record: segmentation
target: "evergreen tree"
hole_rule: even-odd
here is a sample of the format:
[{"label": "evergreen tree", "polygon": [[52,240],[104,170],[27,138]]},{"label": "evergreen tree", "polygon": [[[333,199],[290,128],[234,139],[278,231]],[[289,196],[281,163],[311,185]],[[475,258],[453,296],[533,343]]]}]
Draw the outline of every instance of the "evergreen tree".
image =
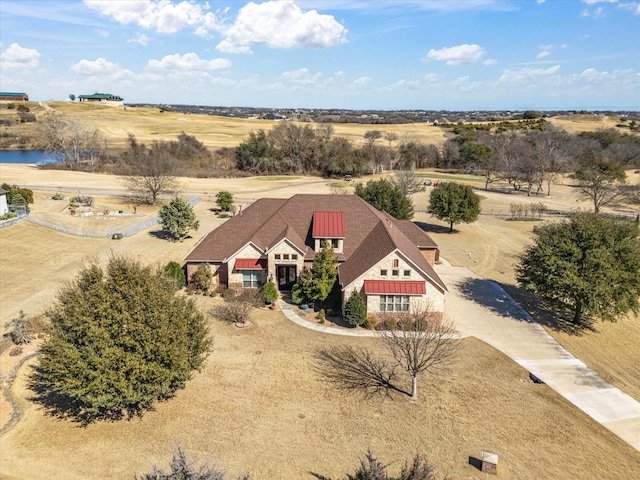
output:
[{"label": "evergreen tree", "polygon": [[583,316],[612,321],[632,311],[639,312],[640,284],[640,245],[638,224],[632,221],[618,220],[591,213],[582,213],[573,215],[569,221],[548,224],[534,229],[535,243],[526,248],[516,269],[517,279],[521,286],[537,294],[550,304],[573,312],[573,322],[578,325],[584,324]]},{"label": "evergreen tree", "polygon": [[450,224],[450,231],[452,231],[454,223],[471,223],[477,220],[481,211],[480,206],[480,197],[473,190],[470,186],[451,182],[438,184],[432,191],[430,197],[429,212],[441,220],[447,220]]},{"label": "evergreen tree", "polygon": [[42,347],[40,361],[31,384],[38,395],[37,399],[53,413],[87,423],[97,420],[130,417],[152,408],[156,401],[168,399],[190,379],[193,371],[201,368],[210,345],[205,319],[192,300],[176,293],[176,285],[161,269],[148,266],[124,256],[112,256],[104,268],[94,261],[80,271],[76,279],[65,286],[58,295],[56,304],[46,313],[51,323],[49,337]]},{"label": "evergreen tree", "polygon": [[405,220],[412,219],[414,212],[414,208],[411,198],[398,187],[394,186],[389,180],[382,179],[377,181],[371,181],[367,182],[366,186],[360,183],[355,186],[355,193],[373,206],[379,210],[387,212],[396,219]]},{"label": "evergreen tree", "polygon": [[337,278],[337,260],[334,255],[334,250],[330,243],[323,241],[321,250],[316,255],[313,261],[311,270],[301,274],[301,281],[304,297],[312,301],[317,301],[321,303],[325,300],[331,291]]},{"label": "evergreen tree", "polygon": [[196,218],[193,208],[189,203],[178,197],[176,197],[167,204],[162,207],[159,213],[161,220],[160,222],[164,230],[168,232],[174,240],[182,240],[187,237],[191,229],[197,230],[199,227],[199,222]]},{"label": "evergreen tree", "polygon": [[359,293],[355,290],[353,290],[345,305],[344,314],[345,319],[351,326],[359,326],[365,323],[367,310],[365,301]]}]

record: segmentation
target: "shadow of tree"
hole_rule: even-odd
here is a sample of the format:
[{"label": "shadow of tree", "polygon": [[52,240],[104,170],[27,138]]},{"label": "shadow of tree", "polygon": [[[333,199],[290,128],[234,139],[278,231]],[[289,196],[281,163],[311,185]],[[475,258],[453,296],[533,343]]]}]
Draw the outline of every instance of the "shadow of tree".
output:
[{"label": "shadow of tree", "polygon": [[333,384],[340,390],[361,392],[365,397],[380,395],[390,396],[392,392],[398,392],[411,397],[411,393],[397,386],[395,382],[399,375],[396,366],[384,359],[373,355],[368,349],[349,346],[340,346],[318,350],[314,356],[316,361],[315,370],[324,380]]},{"label": "shadow of tree", "polygon": [[149,235],[162,240],[173,240],[173,238],[170,234],[169,232],[162,230],[155,230],[149,232]]},{"label": "shadow of tree", "polygon": [[573,316],[570,312],[549,306],[533,293],[511,284],[501,284],[502,288],[525,310],[539,323],[551,329],[571,335],[579,336],[587,332],[597,332],[594,320],[584,320],[578,324],[574,323]]},{"label": "shadow of tree", "polygon": [[455,286],[465,298],[481,305],[499,316],[511,318],[520,321],[531,323],[536,321],[517,303],[510,296],[499,284],[491,280],[475,278],[469,278],[456,284]]},{"label": "shadow of tree", "polygon": [[461,233],[455,229],[455,225],[453,231],[450,231],[449,226],[430,224],[423,222],[412,222],[417,226],[424,231],[430,233],[438,233],[457,234]]}]

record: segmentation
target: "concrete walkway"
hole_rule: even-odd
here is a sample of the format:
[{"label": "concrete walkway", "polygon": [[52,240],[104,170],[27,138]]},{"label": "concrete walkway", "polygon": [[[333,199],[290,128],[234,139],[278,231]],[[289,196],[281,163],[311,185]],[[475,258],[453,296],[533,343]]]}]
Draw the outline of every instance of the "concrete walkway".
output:
[{"label": "concrete walkway", "polygon": [[[640,403],[606,381],[560,345],[515,302],[497,283],[479,277],[466,267],[453,267],[445,261],[435,269],[449,289],[446,299],[445,310],[454,321],[461,337],[473,336],[501,351],[580,409],[634,447],[640,451]],[[323,333],[363,337],[377,336],[376,332],[360,329],[348,329],[325,326],[302,319],[295,312],[295,307],[280,300],[279,304],[285,316],[298,325]]]},{"label": "concrete walkway", "polygon": [[640,403],[606,381],[560,345],[515,302],[497,283],[479,277],[466,267],[454,267],[446,264],[436,266],[436,271],[449,288],[446,298],[446,311],[454,319],[457,329],[464,335],[470,335],[482,340],[505,354],[587,414],[640,451]]}]

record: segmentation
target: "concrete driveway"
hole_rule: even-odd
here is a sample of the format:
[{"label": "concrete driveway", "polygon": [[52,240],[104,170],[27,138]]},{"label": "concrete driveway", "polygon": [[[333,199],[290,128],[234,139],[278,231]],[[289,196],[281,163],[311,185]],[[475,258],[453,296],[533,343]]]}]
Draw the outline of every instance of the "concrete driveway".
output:
[{"label": "concrete driveway", "polygon": [[507,355],[536,377],[597,421],[640,451],[640,403],[606,381],[560,345],[515,302],[496,282],[480,278],[466,267],[454,267],[445,262],[436,266],[436,271],[448,287],[445,309],[454,321],[462,336],[475,336]]}]

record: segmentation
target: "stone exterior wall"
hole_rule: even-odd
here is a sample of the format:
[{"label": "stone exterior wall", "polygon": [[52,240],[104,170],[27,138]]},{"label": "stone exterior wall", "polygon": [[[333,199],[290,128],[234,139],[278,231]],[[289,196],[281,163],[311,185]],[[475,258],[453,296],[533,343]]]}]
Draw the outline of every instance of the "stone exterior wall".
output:
[{"label": "stone exterior wall", "polygon": [[[243,286],[243,275],[241,271],[237,271],[235,268],[236,259],[241,258],[247,258],[258,259],[262,258],[262,252],[251,244],[248,244],[233,257],[229,259],[227,263],[228,277],[226,282],[221,282],[221,284],[226,285],[232,289],[241,289]],[[265,271],[262,269],[262,280],[265,281]]]},{"label": "stone exterior wall", "polygon": [[[426,308],[440,312],[444,311],[444,294],[410,264],[402,254],[396,251],[392,253],[383,259],[345,288],[343,292],[343,307],[354,289],[364,295],[364,280],[388,280],[392,281],[405,280],[417,280],[426,281],[426,295],[422,296],[410,295],[410,311],[418,311]],[[369,295],[365,297],[367,305],[367,314],[372,315],[380,312],[380,299],[379,295]],[[387,270],[387,276],[381,276],[381,270]],[[394,276],[391,272],[398,269],[398,275]],[[408,269],[410,275],[404,275]],[[397,261],[397,267],[395,267],[395,261]]]},{"label": "stone exterior wall", "polygon": [[[269,251],[267,259],[267,278],[264,280],[267,281],[272,277],[272,279],[278,288],[276,267],[279,265],[295,265],[298,277],[302,270],[304,263],[304,256],[299,250],[286,240],[283,240]],[[275,259],[276,255],[280,255],[280,259]],[[285,255],[289,255],[287,259],[284,258]],[[293,256],[297,256],[294,260]]]}]

